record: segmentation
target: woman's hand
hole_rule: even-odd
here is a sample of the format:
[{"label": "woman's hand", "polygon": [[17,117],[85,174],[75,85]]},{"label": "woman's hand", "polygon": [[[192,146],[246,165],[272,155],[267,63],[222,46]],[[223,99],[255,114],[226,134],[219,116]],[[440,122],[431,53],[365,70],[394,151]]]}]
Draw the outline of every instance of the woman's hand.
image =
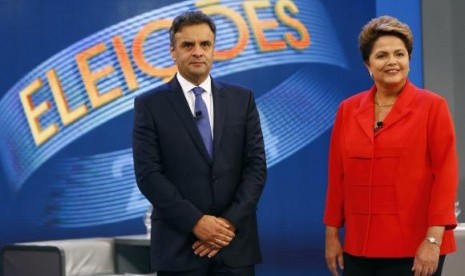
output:
[{"label": "woman's hand", "polygon": [[434,237],[438,242],[437,244],[429,242],[425,239],[420,245],[417,251],[412,269],[414,272],[414,276],[427,276],[431,275],[436,272],[438,267],[440,252],[440,246],[443,235],[445,230],[445,226],[430,226],[427,230],[426,237]]},{"label": "woman's hand", "polygon": [[338,268],[343,270],[344,266],[343,261],[343,252],[341,242],[340,243],[338,228],[328,226],[326,227],[325,246],[325,254],[327,265],[329,270],[333,276],[339,276]]},{"label": "woman's hand", "polygon": [[427,276],[431,275],[436,272],[438,266],[440,249],[438,245],[430,243],[425,240],[420,245],[417,251],[412,269],[415,273],[414,272],[414,276]]}]

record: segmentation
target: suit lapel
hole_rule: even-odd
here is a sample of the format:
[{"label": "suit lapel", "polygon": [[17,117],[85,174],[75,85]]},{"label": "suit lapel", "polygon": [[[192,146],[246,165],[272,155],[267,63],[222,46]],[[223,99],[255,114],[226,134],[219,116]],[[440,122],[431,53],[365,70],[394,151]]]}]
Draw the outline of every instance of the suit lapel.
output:
[{"label": "suit lapel", "polygon": [[222,135],[222,132],[224,124],[225,111],[226,101],[225,96],[223,92],[223,87],[212,79],[212,88],[213,98],[214,112],[213,143],[214,143],[213,158],[219,150],[220,143]]},{"label": "suit lapel", "polygon": [[175,76],[169,83],[170,87],[172,88],[168,98],[176,113],[179,117],[183,125],[186,129],[194,143],[196,147],[201,153],[207,161],[207,162],[211,163],[211,161],[202,139],[196,123],[194,118],[189,107],[181,87]]}]

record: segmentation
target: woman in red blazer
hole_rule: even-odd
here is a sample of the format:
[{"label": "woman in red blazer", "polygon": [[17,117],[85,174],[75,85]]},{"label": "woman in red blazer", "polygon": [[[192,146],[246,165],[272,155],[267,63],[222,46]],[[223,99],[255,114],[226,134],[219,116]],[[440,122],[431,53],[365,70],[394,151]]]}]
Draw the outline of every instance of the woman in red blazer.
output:
[{"label": "woman in red blazer", "polygon": [[[324,220],[326,227],[326,258],[329,269],[333,275],[338,275],[338,268],[343,269],[345,275],[416,275],[441,275],[445,254],[453,252],[456,248],[453,231],[457,224],[454,209],[458,180],[458,165],[453,124],[445,99],[429,91],[418,88],[408,81],[409,63],[413,46],[413,38],[409,27],[393,17],[383,16],[372,20],[365,25],[359,36],[360,49],[366,66],[375,83],[370,90],[359,93],[342,102],[338,109],[331,137],[329,160],[329,179]],[[338,230],[344,226],[344,244],[342,247]]]}]

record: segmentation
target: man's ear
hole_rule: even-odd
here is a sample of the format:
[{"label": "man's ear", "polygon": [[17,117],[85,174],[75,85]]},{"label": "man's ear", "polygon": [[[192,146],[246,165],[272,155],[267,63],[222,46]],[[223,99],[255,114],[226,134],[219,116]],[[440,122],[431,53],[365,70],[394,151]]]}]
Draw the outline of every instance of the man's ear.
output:
[{"label": "man's ear", "polygon": [[170,46],[170,53],[172,58],[175,63],[176,63],[176,59],[174,54],[175,50],[176,49],[172,46]]}]

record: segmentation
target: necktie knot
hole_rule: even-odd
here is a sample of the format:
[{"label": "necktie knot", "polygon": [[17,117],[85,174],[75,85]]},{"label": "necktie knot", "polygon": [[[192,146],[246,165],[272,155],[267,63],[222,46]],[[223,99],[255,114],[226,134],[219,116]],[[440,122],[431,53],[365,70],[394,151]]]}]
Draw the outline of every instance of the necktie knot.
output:
[{"label": "necktie knot", "polygon": [[194,87],[192,90],[196,97],[200,95],[204,92],[204,89],[200,87],[196,86],[198,87]]}]

